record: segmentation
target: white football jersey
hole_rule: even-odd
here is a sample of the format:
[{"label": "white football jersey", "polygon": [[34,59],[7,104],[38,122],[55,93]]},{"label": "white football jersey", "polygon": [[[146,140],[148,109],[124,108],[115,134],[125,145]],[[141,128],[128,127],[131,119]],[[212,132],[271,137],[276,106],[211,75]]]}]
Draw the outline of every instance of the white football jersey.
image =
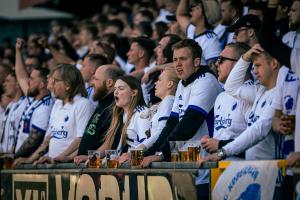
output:
[{"label": "white football jersey", "polygon": [[[146,131],[149,130],[150,126],[150,122],[148,114],[148,108],[144,106],[138,106],[135,110],[130,120],[130,122],[127,128],[126,133],[126,142],[127,144],[129,149],[131,149],[135,148],[141,144],[145,144],[144,143],[147,137],[146,135]],[[123,123],[125,124],[127,119],[127,115],[128,114],[124,113],[123,118]],[[119,145],[118,146],[118,150],[120,150],[122,145],[122,140],[121,140]]]},{"label": "white football jersey", "polygon": [[227,144],[224,148],[228,156],[232,156],[240,153],[246,150],[246,160],[250,160],[275,159],[275,142],[273,133],[269,135],[272,123],[272,119],[274,115],[274,110],[271,106],[275,89],[274,88],[267,90],[264,86],[260,85],[244,85],[244,79],[248,66],[249,68],[250,63],[245,61],[241,58],[237,63],[231,72],[225,84],[225,90],[235,97],[241,99],[250,103],[253,102],[253,105],[247,121],[247,129],[237,137],[234,141]]},{"label": "white football jersey", "polygon": [[[277,79],[275,92],[274,95],[274,99],[272,105],[273,108],[277,110],[281,110],[284,115],[296,115],[296,107],[298,95],[298,92],[300,84],[299,79],[296,74],[288,69],[287,67],[283,66],[279,71]],[[284,145],[282,151],[283,155],[288,155],[290,152],[294,150],[294,137],[291,133],[291,135],[285,135],[284,138]]]},{"label": "white football jersey", "polygon": [[64,105],[62,100],[56,100],[51,113],[49,126],[47,134],[51,134],[51,137],[49,145],[49,157],[55,157],[59,155],[66,150],[75,138],[81,138],[83,134],[87,124],[93,112],[93,108],[88,99],[85,98],[77,94],[73,99],[73,103],[68,103]]},{"label": "white football jersey", "polygon": [[53,100],[50,94],[41,99],[42,100],[36,100],[30,97],[24,98],[26,99],[25,104],[26,104],[25,108],[22,113],[19,121],[17,133],[17,143],[15,149],[16,153],[23,143],[28,137],[32,128],[39,130],[39,132],[44,133],[46,133],[46,131],[48,127],[49,119],[53,104]]},{"label": "white football jersey", "polygon": [[142,143],[148,148],[149,148],[155,143],[166,124],[166,122],[170,115],[174,101],[174,96],[167,96],[157,105],[153,105],[150,109],[151,115],[153,115],[152,119],[151,120],[150,132],[151,136],[144,141],[146,142]]},{"label": "white football jersey", "polygon": [[295,134],[295,138],[294,142],[295,152],[300,152],[300,116],[299,118],[300,114],[300,90],[299,88],[297,101],[296,112],[296,121]]},{"label": "white football jersey", "polygon": [[299,49],[300,47],[300,33],[296,31],[291,31],[287,33],[283,36],[282,41],[284,43],[291,48],[295,48]]},{"label": "white football jersey", "polygon": [[1,139],[1,151],[4,152],[13,152],[14,147],[16,144],[16,138],[17,130],[20,119],[20,117],[25,108],[26,104],[26,100],[24,96],[23,96],[16,102],[11,102],[8,106],[6,110],[7,110],[7,114],[3,123],[3,131]]},{"label": "white football jersey", "polygon": [[199,35],[195,35],[196,28],[194,25],[190,24],[189,24],[187,28],[186,34],[187,38],[195,40],[199,45],[202,49],[201,65],[207,65],[208,61],[212,59],[216,59],[219,55],[221,51],[221,48],[219,40],[217,36],[213,31],[207,30],[203,33]]},{"label": "white football jersey", "polygon": [[224,91],[225,92],[220,93],[215,101],[214,110],[215,119],[214,120],[214,132],[213,137],[219,140],[228,140],[233,139],[240,135],[247,127],[247,118],[249,114],[252,105],[242,100],[233,97]]},{"label": "white football jersey", "polygon": [[[175,100],[173,106],[171,114],[179,117],[179,121],[181,120],[187,108],[195,110],[202,113],[207,118],[202,124],[193,137],[187,142],[190,144],[199,145],[200,140],[203,136],[208,135],[212,135],[213,129],[213,108],[215,100],[218,95],[222,90],[221,86],[215,77],[210,73],[206,73],[204,74],[199,74],[197,78],[192,82],[185,86],[183,85],[183,81],[181,80],[178,85],[175,96]],[[196,185],[203,184],[208,182],[209,170],[199,170],[198,175],[196,179]],[[204,157],[208,154],[204,151],[201,151],[201,157]],[[188,124],[185,125],[188,126]]]}]

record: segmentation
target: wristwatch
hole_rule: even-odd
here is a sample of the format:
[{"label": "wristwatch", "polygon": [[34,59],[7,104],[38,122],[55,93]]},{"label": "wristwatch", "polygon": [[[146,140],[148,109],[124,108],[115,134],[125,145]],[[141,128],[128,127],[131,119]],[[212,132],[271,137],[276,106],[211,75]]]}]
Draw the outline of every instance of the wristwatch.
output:
[{"label": "wristwatch", "polygon": [[226,158],[226,152],[224,148],[220,148],[222,149],[218,149],[216,153],[217,156],[219,160],[222,160]]},{"label": "wristwatch", "polygon": [[156,152],[155,155],[160,157],[162,161],[164,158],[163,152]]}]

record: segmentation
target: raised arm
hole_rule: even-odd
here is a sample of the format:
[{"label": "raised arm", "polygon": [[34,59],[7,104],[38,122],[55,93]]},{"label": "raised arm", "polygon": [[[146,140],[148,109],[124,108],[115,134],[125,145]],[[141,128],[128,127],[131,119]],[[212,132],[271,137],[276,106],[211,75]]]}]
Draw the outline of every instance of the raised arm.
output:
[{"label": "raised arm", "polygon": [[264,50],[259,46],[261,45],[255,45],[239,59],[230,73],[227,80],[226,81],[224,87],[225,91],[229,93],[230,95],[248,102],[253,103],[255,99],[256,95],[256,90],[255,86],[251,85],[246,85],[244,84],[245,80],[246,72],[250,66],[251,58],[254,53],[257,54],[261,53]]},{"label": "raised arm", "polygon": [[180,27],[185,34],[186,32],[187,26],[188,26],[190,22],[189,11],[189,0],[180,0],[179,4],[176,11],[176,17],[178,24],[179,22]]},{"label": "raised arm", "polygon": [[23,39],[21,38],[17,38],[16,43],[16,60],[15,64],[16,76],[19,84],[24,94],[27,95],[27,93],[29,86],[28,81],[29,83],[29,75],[27,71],[23,60],[22,54],[22,50],[24,46],[25,43]]}]

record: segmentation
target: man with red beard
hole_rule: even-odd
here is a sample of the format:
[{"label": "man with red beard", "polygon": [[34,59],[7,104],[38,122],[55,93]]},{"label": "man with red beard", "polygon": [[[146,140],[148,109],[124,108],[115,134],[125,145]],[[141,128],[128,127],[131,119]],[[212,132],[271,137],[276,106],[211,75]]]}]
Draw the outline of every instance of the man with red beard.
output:
[{"label": "man with red beard", "polygon": [[114,104],[114,97],[113,93],[114,89],[114,85],[117,78],[123,75],[123,71],[118,67],[114,65],[101,65],[96,71],[93,78],[92,83],[94,89],[93,100],[98,101],[98,105],[96,109],[90,119],[85,129],[78,151],[78,156],[74,157],[74,162],[78,164],[83,161],[87,159],[88,150],[95,150],[100,147],[104,139],[105,133],[110,125],[112,113],[112,109]]}]

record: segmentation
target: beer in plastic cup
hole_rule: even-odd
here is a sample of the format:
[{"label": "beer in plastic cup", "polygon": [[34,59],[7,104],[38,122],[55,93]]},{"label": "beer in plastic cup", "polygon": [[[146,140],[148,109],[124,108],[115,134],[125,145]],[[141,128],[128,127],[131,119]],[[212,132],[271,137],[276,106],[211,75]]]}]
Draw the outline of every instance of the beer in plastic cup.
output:
[{"label": "beer in plastic cup", "polygon": [[116,150],[105,150],[105,153],[107,161],[107,167],[110,168],[118,168],[118,151]]},{"label": "beer in plastic cup", "polygon": [[89,161],[88,166],[90,168],[100,168],[102,163],[100,157],[100,152],[95,150],[88,150],[88,157]]},{"label": "beer in plastic cup", "polygon": [[130,149],[131,161],[131,167],[134,168],[138,168],[140,167],[144,157],[143,156],[143,150],[141,149],[132,149],[131,151]]}]

